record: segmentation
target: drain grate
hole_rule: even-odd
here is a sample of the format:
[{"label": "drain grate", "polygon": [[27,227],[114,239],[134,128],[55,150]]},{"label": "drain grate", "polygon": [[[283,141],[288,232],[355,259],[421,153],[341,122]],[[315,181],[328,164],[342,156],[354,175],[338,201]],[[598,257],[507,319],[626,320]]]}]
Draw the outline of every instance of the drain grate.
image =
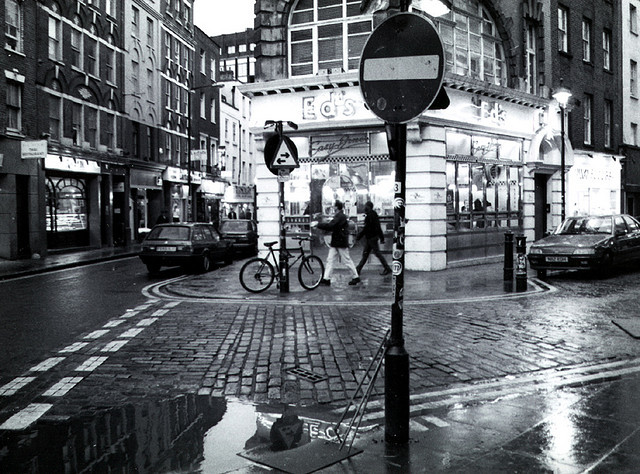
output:
[{"label": "drain grate", "polygon": [[286,370],[287,373],[294,375],[312,383],[316,383],[327,379],[329,377],[322,375],[316,374],[306,369],[298,367],[294,367]]}]

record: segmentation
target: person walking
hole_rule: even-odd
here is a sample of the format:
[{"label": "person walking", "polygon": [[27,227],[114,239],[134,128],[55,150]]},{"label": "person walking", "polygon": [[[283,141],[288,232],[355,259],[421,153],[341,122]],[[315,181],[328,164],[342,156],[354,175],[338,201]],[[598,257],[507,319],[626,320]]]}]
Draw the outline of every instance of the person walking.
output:
[{"label": "person walking", "polygon": [[336,200],[334,206],[337,211],[331,221],[327,223],[316,223],[317,227],[322,230],[331,231],[331,242],[324,275],[320,283],[329,286],[331,283],[331,277],[338,258],[345,264],[352,274],[352,280],[348,282],[351,286],[358,284],[360,280],[358,273],[349,253],[348,244],[348,220],[343,211],[343,202]]},{"label": "person walking", "polygon": [[357,241],[365,237],[364,247],[361,259],[356,269],[359,275],[372,251],[382,264],[383,268],[381,275],[389,275],[392,271],[386,260],[380,250],[378,242],[384,243],[384,236],[382,231],[378,214],[374,210],[373,202],[369,201],[365,203],[365,217],[364,226],[356,238]]}]

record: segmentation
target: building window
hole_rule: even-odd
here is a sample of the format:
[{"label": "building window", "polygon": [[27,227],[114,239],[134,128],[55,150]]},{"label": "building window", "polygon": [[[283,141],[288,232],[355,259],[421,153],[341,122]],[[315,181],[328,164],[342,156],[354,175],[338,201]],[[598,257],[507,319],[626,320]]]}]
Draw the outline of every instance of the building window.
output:
[{"label": "building window", "polygon": [[235,54],[236,50],[235,44],[227,47],[227,54],[232,55],[230,54]]},{"label": "building window", "polygon": [[85,72],[92,75],[97,76],[97,41],[91,37],[87,37],[85,41]]},{"label": "building window", "polygon": [[153,70],[151,69],[147,69],[147,100],[151,101],[155,101],[155,96],[154,77]]},{"label": "building window", "polygon": [[637,86],[637,62],[633,60],[630,60],[630,95],[633,97],[637,97],[638,93]]},{"label": "building window", "polygon": [[630,4],[629,9],[630,7],[630,12],[629,19],[630,23],[629,27],[631,33],[638,34],[638,26],[637,13],[637,9],[635,5]]},{"label": "building window", "polygon": [[289,40],[290,74],[294,76],[310,75],[334,70],[343,71],[358,69],[360,56],[365,43],[372,30],[372,19],[370,15],[364,16],[359,15],[359,2],[354,0],[305,0],[297,3],[290,17]]},{"label": "building window", "polygon": [[153,42],[154,36],[154,23],[153,19],[149,18],[147,18],[147,43],[149,46],[153,46],[154,40]]},{"label": "building window", "polygon": [[206,97],[204,93],[200,91],[200,102],[199,100],[200,106],[200,116],[202,119],[206,119]]},{"label": "building window", "polygon": [[61,20],[57,18],[50,16],[49,19],[49,25],[48,30],[49,40],[48,44],[49,46],[48,50],[50,59],[57,60],[61,60]]},{"label": "building window", "polygon": [[603,68],[608,71],[611,71],[611,32],[605,29],[602,36],[603,46]]},{"label": "building window", "polygon": [[106,80],[111,83],[115,83],[115,51],[107,46],[104,57],[105,63]]},{"label": "building window", "polygon": [[210,119],[211,123],[215,123],[216,121],[216,107],[215,98],[212,98],[210,102]]},{"label": "building window", "polygon": [[241,53],[245,53],[247,51],[247,47],[246,44],[240,44],[238,47],[238,52]]},{"label": "building window", "polygon": [[140,17],[139,13],[139,9],[135,7],[132,7],[132,32],[135,37],[139,37],[139,21]]},{"label": "building window", "polygon": [[[460,7],[456,6],[446,15],[438,18],[438,27],[443,42],[447,69],[459,75],[467,76],[499,85],[506,86],[507,80],[507,74],[502,43],[496,25],[488,11],[478,2],[461,2]],[[531,38],[535,43],[535,28]],[[531,82],[535,84],[535,78]]]},{"label": "building window", "polygon": [[206,73],[206,56],[205,51],[201,49],[200,52],[200,70],[201,74],[205,75]]},{"label": "building window", "polygon": [[607,148],[611,148],[612,144],[612,121],[613,103],[609,100],[605,100],[604,105],[604,119],[603,123],[604,129],[604,146]]},{"label": "building window", "polygon": [[133,92],[138,95],[140,91],[139,84],[139,72],[140,74],[139,66],[139,62],[134,58],[131,63],[131,81]]},{"label": "building window", "polygon": [[7,94],[6,98],[7,114],[7,128],[19,132],[22,128],[21,122],[22,108],[22,87],[20,83],[9,81],[7,83]]},{"label": "building window", "polygon": [[210,79],[213,81],[215,81],[216,77],[215,78],[216,68],[216,62],[214,58],[210,59]]},{"label": "building window", "polygon": [[[71,65],[76,67],[82,70],[82,32],[74,27],[72,27],[71,30],[70,45],[71,43]],[[75,24],[75,20],[80,21],[77,17],[73,20]]]},{"label": "building window", "polygon": [[593,101],[593,97],[589,94],[585,94],[583,101],[583,119],[584,141],[584,145],[592,145],[592,133]]},{"label": "building window", "polygon": [[636,123],[631,123],[631,144],[634,146],[638,146],[638,124]]},{"label": "building window", "polygon": [[587,62],[591,62],[591,21],[585,18],[582,22],[582,41],[583,61]]},{"label": "building window", "polygon": [[[153,160],[155,156],[152,137],[152,130],[151,126],[147,126],[146,129],[146,156]],[[149,120],[150,119],[149,123],[153,123],[153,120],[150,116]]]},{"label": "building window", "polygon": [[237,143],[237,123],[234,121],[232,124],[232,143],[235,144]]},{"label": "building window", "polygon": [[537,49],[537,30],[535,26],[530,23],[527,27],[526,58],[526,84],[527,92],[531,94],[537,94],[537,57],[536,53]]},{"label": "building window", "polygon": [[50,139],[56,141],[60,141],[61,129],[61,100],[58,96],[49,95],[49,129]]},{"label": "building window", "polygon": [[115,115],[111,113],[103,111],[100,115],[100,143],[108,148],[113,149],[115,141],[114,140],[114,129]]},{"label": "building window", "polygon": [[85,107],[85,140],[91,148],[97,148],[97,141],[98,119],[98,114],[97,109],[90,107]]},{"label": "building window", "polygon": [[558,51],[564,52],[568,52],[568,10],[562,6],[558,6]]},{"label": "building window", "polygon": [[115,1],[111,0],[105,0],[105,10],[110,16],[115,17]]},{"label": "building window", "polygon": [[73,129],[73,144],[80,147],[84,138],[83,113],[83,108],[81,104],[72,101],[71,105],[71,109],[72,117],[71,117]]},{"label": "building window", "polygon": [[169,34],[165,32],[164,35],[164,41],[165,57],[168,61],[169,60],[171,56],[171,39]]},{"label": "building window", "polygon": [[5,0],[5,35],[6,47],[11,50],[21,52],[23,51],[22,36],[23,32],[22,21],[22,4],[15,0]]}]

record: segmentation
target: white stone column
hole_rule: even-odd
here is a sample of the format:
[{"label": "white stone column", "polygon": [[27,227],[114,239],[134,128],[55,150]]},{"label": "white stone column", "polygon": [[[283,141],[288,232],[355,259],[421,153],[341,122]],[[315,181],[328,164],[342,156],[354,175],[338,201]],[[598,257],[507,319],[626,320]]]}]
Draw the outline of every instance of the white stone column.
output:
[{"label": "white stone column", "polygon": [[[259,255],[263,257],[267,255],[268,250],[263,244],[264,242],[279,241],[279,202],[277,177],[271,173],[262,159],[257,159],[256,162],[256,209],[257,229],[259,238],[258,247]],[[256,157],[261,157],[264,153],[265,141],[261,135],[256,134]],[[276,244],[276,249],[280,246]]]}]

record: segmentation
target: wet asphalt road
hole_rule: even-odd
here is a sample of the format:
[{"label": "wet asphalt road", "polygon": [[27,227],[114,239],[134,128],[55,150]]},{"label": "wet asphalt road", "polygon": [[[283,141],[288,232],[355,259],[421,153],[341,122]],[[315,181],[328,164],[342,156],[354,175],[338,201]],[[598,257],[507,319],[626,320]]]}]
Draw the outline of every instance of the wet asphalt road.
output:
[{"label": "wet asphalt road", "polygon": [[[39,375],[25,390],[2,398],[1,422],[30,402],[53,405],[31,430],[1,432],[0,471],[21,472],[28,465],[71,466],[71,470],[114,468],[144,472],[227,472],[263,472],[234,453],[251,448],[254,460],[275,463],[283,461],[259,448],[270,443],[270,427],[283,412],[283,403],[296,408],[311,439],[332,439],[331,428],[375,349],[388,318],[388,308],[352,308],[341,305],[302,308],[284,304],[279,307],[242,303],[191,302],[176,300],[127,305],[116,319],[118,331],[87,340],[85,335],[65,341],[90,341],[86,347],[68,355],[52,371]],[[391,453],[383,441],[384,415],[379,398],[383,388],[378,384],[364,424],[365,429],[354,445],[366,450],[327,472],[635,472],[640,469],[638,456],[640,343],[611,323],[611,318],[638,318],[640,272],[630,268],[602,281],[583,274],[553,275],[548,281],[558,291],[513,300],[466,302],[458,304],[408,305],[405,322],[412,374],[411,442],[406,449]],[[328,380],[311,384],[286,373],[286,368],[298,365],[329,376]],[[82,375],[83,379],[61,397],[43,396],[59,378]],[[106,357],[94,372],[79,373],[76,367],[87,357]],[[106,347],[128,334],[127,343],[117,351],[103,352]],[[217,273],[188,278],[201,287]],[[294,456],[310,465],[312,456]],[[101,320],[85,331],[101,329]]]}]

